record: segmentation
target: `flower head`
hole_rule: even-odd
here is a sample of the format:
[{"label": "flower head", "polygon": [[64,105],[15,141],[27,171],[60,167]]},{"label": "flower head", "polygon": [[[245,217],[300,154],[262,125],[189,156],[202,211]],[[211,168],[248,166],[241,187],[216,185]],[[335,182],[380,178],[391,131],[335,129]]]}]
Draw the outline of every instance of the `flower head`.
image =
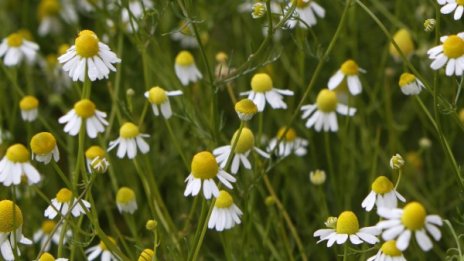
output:
[{"label": "flower head", "polygon": [[67,113],[63,116],[59,118],[58,123],[65,124],[64,131],[72,136],[74,136],[78,134],[81,128],[81,125],[84,121],[87,134],[90,138],[96,138],[98,133],[104,132],[104,128],[109,124],[105,119],[107,114],[103,112],[96,109],[96,105],[88,99],[82,99],[74,104],[74,108]]},{"label": "flower head", "polygon": [[19,248],[17,248],[17,244],[20,243],[28,245],[32,244],[32,241],[26,238],[22,235],[23,215],[21,210],[13,201],[7,200],[0,200],[0,244],[1,252],[3,259],[8,260],[15,260],[15,256],[13,253],[13,251],[17,250],[17,255],[20,256]]},{"label": "flower head", "polygon": [[127,187],[121,187],[118,191],[116,197],[116,201],[117,207],[120,213],[126,212],[132,214],[137,210],[137,205],[136,198],[135,194],[133,190]]},{"label": "flower head", "polygon": [[45,217],[52,219],[56,217],[59,212],[62,216],[66,216],[70,211],[73,217],[77,217],[87,212],[83,209],[88,209],[91,207],[90,203],[85,200],[81,199],[79,200],[75,198],[72,191],[66,188],[62,188],[56,195],[56,197],[51,200],[51,205],[47,207],[44,213]]},{"label": "flower head", "polygon": [[36,58],[37,52],[39,50],[39,46],[37,44],[30,41],[25,38],[24,35],[19,32],[17,32],[9,35],[8,37],[4,38],[0,44],[0,57],[3,57],[3,61],[5,65],[9,67],[19,65],[24,58],[30,63],[34,62]]},{"label": "flower head", "polygon": [[321,18],[325,18],[325,9],[318,4],[314,1],[308,0],[294,0],[290,1],[284,11],[286,14],[291,7],[294,3],[296,5],[294,17],[286,21],[286,26],[289,28],[294,28],[298,24],[302,28],[312,27],[317,24],[317,17]]},{"label": "flower head", "polygon": [[181,21],[179,25],[171,35],[171,37],[174,41],[178,41],[179,42],[181,47],[184,48],[197,48],[198,46],[198,42],[193,32],[192,26],[188,23],[185,21]]},{"label": "flower head", "polygon": [[309,175],[311,183],[315,185],[320,185],[324,184],[324,183],[326,179],[326,175],[325,171],[321,170],[314,170],[316,171],[311,171]]},{"label": "flower head", "polygon": [[384,242],[379,250],[375,256],[370,257],[367,261],[381,261],[385,260],[398,261],[406,261],[402,253],[396,246],[396,241],[394,240],[391,240]]},{"label": "flower head", "polygon": [[[268,152],[275,150],[275,153],[280,157],[285,157],[290,155],[293,153],[298,156],[302,156],[306,155],[307,151],[306,147],[308,146],[308,140],[298,137],[296,130],[292,128],[288,128],[285,126],[279,129],[276,136],[270,140],[267,149]],[[275,148],[280,139],[280,141],[276,150]]]},{"label": "flower head", "polygon": [[358,75],[361,72],[365,72],[365,70],[361,69],[355,61],[350,59],[344,62],[341,66],[339,70],[329,79],[328,86],[329,90],[333,90],[340,85],[343,81],[347,81],[347,86],[349,90],[352,95],[359,95],[362,91],[362,85]]},{"label": "flower head", "polygon": [[40,162],[47,164],[51,161],[52,157],[56,163],[59,159],[59,153],[55,137],[51,133],[47,132],[40,132],[32,137],[30,144],[32,152],[32,158]]},{"label": "flower head", "polygon": [[404,197],[396,191],[394,185],[387,177],[383,176],[378,176],[374,181],[371,186],[372,190],[368,195],[363,201],[361,205],[367,211],[373,210],[374,204],[379,208],[388,208],[392,209],[397,207],[397,199],[401,200],[401,201],[405,202]]},{"label": "flower head", "polygon": [[27,122],[31,122],[37,119],[39,102],[37,98],[33,96],[24,96],[21,100],[19,104],[19,105],[21,112],[22,119]]},{"label": "flower head", "polygon": [[252,10],[251,14],[252,18],[257,19],[262,17],[266,14],[267,10],[266,5],[264,2],[257,2],[252,5]]},{"label": "flower head", "polygon": [[464,11],[464,1],[462,0],[447,0],[443,1],[439,1],[439,4],[443,6],[442,7],[439,11],[443,14],[449,14],[453,12],[454,12],[454,17],[453,15],[454,20],[458,20],[461,19],[462,16]]},{"label": "flower head", "polygon": [[150,249],[146,248],[148,249],[144,249],[141,253],[138,259],[138,261],[149,261],[153,260],[154,255],[154,251]]},{"label": "flower head", "polygon": [[40,180],[40,173],[29,163],[30,154],[26,147],[21,144],[14,144],[7,149],[6,154],[0,162],[0,181],[4,186],[19,185],[23,176],[26,176],[28,184],[37,184]]},{"label": "flower head", "polygon": [[[34,242],[40,242],[40,246],[47,252],[51,247],[51,242],[59,246],[61,232],[63,228],[60,224],[58,227],[56,222],[52,220],[46,220],[42,222],[41,228],[34,233],[33,238]],[[68,229],[65,233],[65,235],[63,239],[63,243],[66,243],[68,239],[72,238],[72,231]]]},{"label": "flower head", "polygon": [[[414,45],[410,32],[406,29],[402,29],[398,30],[393,36],[393,40],[397,45],[401,51],[406,57],[410,57],[413,53],[415,48]],[[389,50],[390,54],[392,55],[395,60],[400,61],[401,59],[401,55],[400,53],[393,44],[394,43],[390,43]]]},{"label": "flower head", "polygon": [[68,259],[66,258],[59,258],[55,259],[54,256],[47,252],[46,252],[42,254],[38,260],[39,261],[68,261]]},{"label": "flower head", "polygon": [[459,33],[456,35],[442,36],[440,40],[442,44],[429,49],[427,53],[429,57],[433,61],[430,66],[434,70],[438,70],[446,65],[445,75],[450,76],[454,75],[458,76],[462,76],[464,69],[464,33]]},{"label": "flower head", "polygon": [[424,87],[423,83],[412,74],[408,73],[403,73],[400,77],[399,81],[399,85],[403,94],[408,95],[415,95],[419,94]]},{"label": "flower head", "polygon": [[109,151],[118,146],[117,155],[119,158],[123,158],[127,154],[128,159],[133,159],[137,154],[137,147],[142,154],[146,154],[150,149],[149,145],[145,142],[144,138],[150,137],[148,134],[140,133],[139,127],[132,123],[126,121],[121,127],[119,133],[119,137],[115,140],[110,142],[108,150]]},{"label": "flower head", "polygon": [[175,91],[167,91],[162,88],[158,86],[154,86],[156,87],[152,87],[149,91],[145,92],[144,96],[148,99],[152,106],[153,113],[158,117],[161,111],[161,113],[165,119],[169,119],[172,115],[172,112],[170,102],[168,97],[171,96],[178,96],[183,94],[181,90]]},{"label": "flower head", "polygon": [[[101,242],[99,244],[89,248],[85,252],[88,256],[87,255],[87,259],[91,261],[95,259],[99,256],[101,255],[101,260],[107,261],[118,260],[120,259],[116,258],[103,241],[99,241]],[[117,242],[112,237],[108,237],[108,240],[114,244]]]},{"label": "flower head", "polygon": [[244,213],[235,205],[232,197],[227,191],[221,190],[217,198],[216,199],[215,204],[208,222],[208,228],[217,230],[218,231],[222,231],[225,229],[229,229],[233,227],[237,224],[241,224],[240,216]]},{"label": "flower head", "polygon": [[187,86],[190,82],[194,83],[203,78],[201,73],[196,66],[194,58],[190,52],[185,50],[178,53],[175,59],[175,72],[180,81],[181,81],[182,85]]},{"label": "flower head", "polygon": [[390,160],[390,166],[393,170],[400,169],[404,166],[405,162],[401,155],[399,154],[395,154]]},{"label": "flower head", "polygon": [[258,110],[256,104],[251,100],[246,98],[239,101],[235,104],[235,110],[239,118],[243,121],[247,121],[251,120]]},{"label": "flower head", "polygon": [[110,164],[106,157],[106,152],[99,146],[91,146],[91,147],[87,149],[85,153],[86,161],[87,168],[89,173],[105,173],[107,170]]},{"label": "flower head", "polygon": [[78,19],[76,11],[73,5],[67,1],[53,0],[41,0],[38,6],[37,10],[37,14],[40,25],[39,23],[38,33],[41,37],[50,34],[59,34],[62,30],[62,26],[61,22],[59,18],[70,24],[76,23]]}]

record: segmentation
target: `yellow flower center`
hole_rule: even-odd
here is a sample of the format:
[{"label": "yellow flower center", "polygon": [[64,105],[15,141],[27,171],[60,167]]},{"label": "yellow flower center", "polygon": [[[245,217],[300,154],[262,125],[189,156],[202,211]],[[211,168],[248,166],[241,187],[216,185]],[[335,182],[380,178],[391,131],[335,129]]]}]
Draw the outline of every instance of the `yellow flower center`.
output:
[{"label": "yellow flower center", "polygon": [[[253,148],[254,144],[254,136],[252,132],[249,128],[244,127],[241,132],[236,145],[234,152],[237,153],[244,153],[248,151]],[[233,146],[239,132],[239,130],[237,130],[234,134],[232,139],[231,142],[231,146]]]},{"label": "yellow flower center", "polygon": [[[289,142],[293,141],[295,140],[297,136],[296,131],[292,128],[288,128],[287,133],[286,131],[284,139]],[[279,129],[277,133],[277,138],[282,138],[287,127],[284,126]]]},{"label": "yellow flower center", "polygon": [[17,33],[12,33],[14,34],[10,34],[7,39],[7,43],[9,47],[18,47],[22,45],[23,41],[23,36],[21,34]]},{"label": "yellow flower center", "polygon": [[65,54],[70,47],[68,44],[61,44],[58,49],[58,54],[61,55]]},{"label": "yellow flower center", "polygon": [[48,234],[52,234],[51,233],[55,227],[56,225],[57,224],[53,221],[51,220],[47,220],[43,222],[41,228],[42,232],[48,235]]},{"label": "yellow flower center", "polygon": [[175,62],[177,65],[184,66],[190,66],[194,64],[194,59],[192,55],[189,51],[181,51],[176,57]]},{"label": "yellow flower center", "polygon": [[[393,37],[393,41],[397,44],[402,53],[406,56],[410,56],[413,53],[414,49],[414,44],[411,35],[409,31],[405,29],[399,29],[401,30],[397,31]],[[389,50],[390,54],[394,57],[397,58],[401,58],[400,54],[392,43],[390,43]]]},{"label": "yellow flower center", "polygon": [[135,194],[133,190],[127,187],[121,187],[118,191],[116,197],[116,199],[117,203],[122,204],[126,204],[135,200]]},{"label": "yellow flower center", "polygon": [[26,96],[22,98],[19,104],[21,110],[26,111],[30,110],[35,109],[38,107],[39,103],[38,99],[33,96]]},{"label": "yellow flower center", "polygon": [[396,246],[396,241],[394,240],[388,240],[390,241],[386,241],[381,247],[381,250],[384,254],[392,257],[401,256],[402,254],[402,253]]},{"label": "yellow flower center", "polygon": [[226,63],[228,59],[228,55],[226,53],[222,52],[218,52],[215,57],[216,61],[219,63]]},{"label": "yellow flower center", "polygon": [[75,41],[75,46],[77,54],[82,57],[87,58],[92,57],[98,54],[99,50],[99,40],[95,33],[89,30],[83,30],[85,31],[81,31]]},{"label": "yellow flower center", "polygon": [[257,73],[259,74],[255,74],[252,78],[251,83],[252,90],[256,92],[265,92],[269,91],[273,88],[273,84],[272,80],[268,74],[264,73]]},{"label": "yellow flower center", "polygon": [[[106,245],[103,241],[100,241],[99,246],[100,247],[102,251],[107,251],[108,249]],[[114,244],[116,243],[115,239],[111,237],[108,237],[108,240],[112,242]]]},{"label": "yellow flower center", "polygon": [[138,261],[152,261],[154,254],[153,250],[149,249],[144,249],[142,253],[140,255],[138,259]]},{"label": "yellow flower center", "polygon": [[456,3],[459,5],[464,5],[464,0],[456,0]]},{"label": "yellow flower center", "polygon": [[247,114],[253,114],[257,113],[257,107],[255,103],[251,100],[249,99],[243,99],[241,100],[235,104],[235,110],[240,113]]},{"label": "yellow flower center", "polygon": [[40,20],[48,16],[54,16],[58,15],[59,12],[61,7],[59,1],[55,0],[42,0],[39,5],[38,10],[38,16]]},{"label": "yellow flower center", "polygon": [[30,155],[29,152],[25,146],[21,144],[14,144],[7,149],[6,156],[9,161],[17,163],[21,163],[28,162],[29,160]]},{"label": "yellow flower center", "polygon": [[184,21],[182,21],[179,23],[180,31],[181,33],[188,36],[192,36],[193,35],[190,29],[190,28],[189,24]]},{"label": "yellow flower center", "polygon": [[57,64],[57,56],[54,54],[50,54],[46,56],[47,65],[52,68]]},{"label": "yellow flower center", "polygon": [[341,68],[342,73],[346,75],[357,75],[359,71],[359,68],[356,62],[350,59],[350,60],[345,61],[342,65]]},{"label": "yellow flower center", "polygon": [[42,155],[46,154],[51,153],[56,146],[56,140],[52,134],[48,132],[42,132],[33,136],[30,143],[31,148],[32,152],[38,155]]},{"label": "yellow flower center", "polygon": [[82,118],[84,118],[85,119],[95,115],[96,108],[95,104],[91,101],[87,99],[83,99],[75,103],[74,108],[76,114]]},{"label": "yellow flower center", "polygon": [[139,133],[139,129],[135,124],[128,122],[122,125],[120,129],[120,137],[127,139],[129,139],[134,138],[138,136],[140,132]]},{"label": "yellow flower center", "polygon": [[338,99],[337,101],[336,93],[327,89],[322,89],[319,93],[316,100],[316,104],[319,110],[326,113],[335,111],[336,110]]},{"label": "yellow flower center", "polygon": [[403,209],[403,213],[401,217],[401,220],[404,226],[410,230],[418,230],[423,228],[425,223],[426,214],[426,210],[425,209],[420,203],[416,202],[411,202],[406,205]]},{"label": "yellow flower center", "polygon": [[310,2],[310,0],[294,0],[296,7],[301,8],[303,8],[307,6]]},{"label": "yellow flower center", "polygon": [[85,154],[86,158],[91,159],[93,159],[97,157],[104,157],[105,155],[105,151],[99,146],[91,146],[90,148],[86,150]]},{"label": "yellow flower center", "polygon": [[408,73],[404,73],[400,76],[399,85],[401,87],[403,87],[414,82],[416,79],[416,77],[412,74]]},{"label": "yellow flower center", "polygon": [[164,89],[157,86],[155,87],[154,87],[149,90],[149,94],[148,98],[150,102],[150,103],[154,104],[159,105],[165,102],[167,99],[166,91]]},{"label": "yellow flower center", "polygon": [[73,197],[73,192],[66,188],[62,188],[56,195],[56,198],[59,203],[66,203],[71,201]]},{"label": "yellow flower center", "polygon": [[451,35],[444,41],[443,46],[443,51],[446,56],[450,58],[457,58],[463,55],[464,53],[464,40],[459,37],[456,35]]},{"label": "yellow flower center", "polygon": [[387,177],[383,176],[378,176],[372,184],[371,187],[374,192],[378,194],[384,194],[389,192],[393,190],[394,186],[393,184]]},{"label": "yellow flower center", "polygon": [[349,235],[357,233],[359,230],[359,224],[357,216],[351,211],[343,211],[339,216],[337,220],[336,229],[336,233],[339,234],[347,234]]},{"label": "yellow flower center", "polygon": [[191,170],[192,174],[195,178],[204,179],[210,179],[216,177],[217,173],[218,173],[219,167],[215,158],[211,153],[207,151],[203,151],[196,154],[193,158],[191,164]]},{"label": "yellow flower center", "polygon": [[38,261],[55,261],[55,258],[50,254],[46,252],[44,253],[40,256],[40,257]]},{"label": "yellow flower center", "polygon": [[0,202],[0,232],[3,233],[7,233],[12,232],[19,228],[23,223],[23,216],[20,208],[10,200],[3,200],[1,201]]},{"label": "yellow flower center", "polygon": [[215,203],[215,207],[220,208],[227,208],[231,207],[233,203],[233,199],[232,197],[227,191],[221,190],[218,197],[217,198]]}]

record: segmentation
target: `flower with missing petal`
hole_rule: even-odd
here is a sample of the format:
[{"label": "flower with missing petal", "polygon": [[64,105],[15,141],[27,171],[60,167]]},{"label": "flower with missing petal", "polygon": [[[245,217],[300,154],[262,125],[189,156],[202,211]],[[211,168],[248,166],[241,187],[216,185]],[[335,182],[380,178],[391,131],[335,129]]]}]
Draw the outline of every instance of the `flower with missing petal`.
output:
[{"label": "flower with missing petal", "polygon": [[[43,251],[48,251],[51,247],[51,243],[55,243],[58,247],[60,241],[60,237],[63,227],[59,224],[57,228],[57,222],[50,220],[43,221],[40,229],[33,234],[33,239],[36,244],[40,242],[40,246],[45,250]],[[72,236],[72,232],[69,228],[65,233],[63,239],[63,243],[66,243]],[[52,235],[52,233],[55,229],[55,231]]]},{"label": "flower with missing petal", "polygon": [[172,115],[172,111],[169,99],[169,96],[178,96],[183,94],[181,90],[175,91],[167,91],[160,87],[156,86],[154,87],[153,87],[148,91],[144,93],[144,95],[148,100],[151,104],[152,109],[155,116],[159,116],[161,111],[161,113],[165,119],[169,119]]},{"label": "flower with missing petal", "polygon": [[[292,154],[292,153],[299,157],[306,155],[307,152],[308,140],[302,138],[297,135],[296,131],[292,128],[288,128],[284,126],[279,129],[276,136],[270,140],[267,149],[268,152],[275,150],[275,154],[280,157],[286,157]],[[280,139],[280,141],[276,150],[275,148]]]},{"label": "flower with missing petal", "polygon": [[73,217],[77,217],[87,212],[84,209],[88,210],[91,206],[89,202],[85,200],[81,199],[79,200],[73,196],[73,192],[66,188],[62,188],[56,195],[56,197],[51,200],[51,205],[47,207],[47,208],[44,212],[44,216],[50,219],[54,219],[59,213],[63,216],[66,216],[70,211]]},{"label": "flower with missing petal", "polygon": [[319,5],[319,4],[312,0],[294,0],[290,1],[284,11],[286,14],[293,4],[297,5],[294,12],[295,17],[293,17],[286,21],[286,26],[289,28],[294,28],[298,24],[302,28],[312,27],[317,24],[317,17],[321,18],[325,18],[325,9]]},{"label": "flower with missing petal", "polygon": [[[105,261],[120,260],[115,256],[114,256],[112,252],[111,252],[103,241],[101,241],[98,245],[91,247],[84,252],[88,255],[87,258],[90,261],[95,260],[98,256],[102,255],[100,260]],[[108,241],[109,240],[114,244],[116,243],[115,239],[111,238],[113,237],[108,237]]]},{"label": "flower with missing petal", "polygon": [[343,81],[347,81],[347,86],[349,90],[352,95],[359,95],[362,91],[362,86],[361,82],[359,78],[359,72],[365,73],[365,70],[360,68],[356,62],[352,60],[346,60],[342,65],[338,71],[329,79],[328,86],[329,90],[333,90],[340,85]]}]

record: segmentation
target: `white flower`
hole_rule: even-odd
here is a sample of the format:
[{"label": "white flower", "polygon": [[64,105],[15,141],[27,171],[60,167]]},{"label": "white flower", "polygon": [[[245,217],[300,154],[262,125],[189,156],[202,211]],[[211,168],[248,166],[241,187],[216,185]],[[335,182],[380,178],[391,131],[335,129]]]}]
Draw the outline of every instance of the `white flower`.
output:
[{"label": "white flower", "polygon": [[[60,225],[56,228],[55,232],[52,234],[53,231],[57,225],[57,223],[51,220],[45,220],[42,224],[41,228],[34,233],[33,238],[34,242],[40,242],[40,247],[45,250],[43,251],[48,251],[51,247],[51,243],[53,242],[54,244],[59,245],[60,238],[61,232],[63,227]],[[68,239],[72,238],[72,231],[68,229],[65,234],[64,238],[63,239],[63,243],[66,243]]]},{"label": "white flower", "polygon": [[82,99],[74,104],[74,108],[65,115],[59,118],[58,123],[65,124],[64,131],[72,136],[74,136],[78,134],[81,128],[81,124],[84,122],[85,123],[87,135],[91,138],[96,138],[98,133],[104,132],[105,128],[109,123],[105,120],[107,114],[101,111],[97,110],[95,104],[91,101],[87,99]]},{"label": "white flower", "polygon": [[179,26],[171,35],[171,39],[180,43],[181,48],[197,48],[198,46],[198,42],[194,34],[193,35],[193,30],[189,23],[182,21]]},{"label": "white flower", "polygon": [[82,30],[79,34],[75,41],[75,45],[71,46],[67,51],[67,52],[58,58],[59,62],[63,64],[63,70],[69,73],[69,76],[75,81],[79,80],[79,81],[84,82],[85,78],[85,74],[87,70],[88,77],[91,81],[100,80],[104,78],[108,78],[110,71],[116,71],[116,68],[112,65],[115,63],[120,63],[121,61],[110,49],[106,44],[100,42],[96,34],[89,30]]},{"label": "white flower", "polygon": [[443,14],[449,14],[453,12],[454,10],[454,20],[458,20],[461,19],[462,16],[464,11],[464,1],[460,0],[439,0],[438,4],[443,5],[440,11]]},{"label": "white flower", "polygon": [[83,199],[77,200],[73,195],[72,191],[66,188],[62,188],[56,195],[56,198],[51,200],[51,205],[47,207],[47,208],[44,212],[44,216],[50,219],[54,219],[59,213],[63,216],[66,216],[71,211],[72,216],[77,217],[81,215],[86,213],[85,209],[89,209],[91,207],[90,203]]},{"label": "white flower", "polygon": [[21,110],[21,116],[24,121],[28,122],[32,122],[36,120],[38,116],[38,110],[39,102],[37,98],[33,96],[24,96],[21,100],[19,104],[19,106]]},{"label": "white flower", "polygon": [[16,144],[11,146],[7,149],[6,154],[0,162],[0,181],[4,186],[19,185],[21,181],[22,176],[25,175],[27,179],[29,185],[38,183],[41,178],[39,172],[30,164],[29,160],[30,156],[29,152],[25,146],[21,144]]},{"label": "white flower", "polygon": [[303,105],[301,109],[303,113],[302,118],[303,119],[310,117],[307,121],[305,126],[308,128],[314,127],[314,129],[318,132],[323,129],[325,132],[330,131],[334,132],[338,131],[338,124],[336,114],[336,112],[343,115],[352,116],[355,114],[356,110],[355,108],[351,108],[345,105],[339,103],[335,92],[327,89],[322,89],[319,93],[316,100],[316,104]]},{"label": "white flower", "polygon": [[181,81],[182,85],[187,86],[190,82],[194,83],[203,78],[201,73],[196,66],[194,59],[191,53],[187,51],[183,51],[179,52],[175,60],[175,72],[180,81]]},{"label": "white flower", "polygon": [[232,196],[228,192],[221,190],[218,197],[216,199],[215,204],[208,222],[208,229],[214,229],[218,231],[222,231],[225,229],[229,229],[233,227],[237,224],[241,224],[240,216],[244,213],[234,204]]},{"label": "white flower", "polygon": [[121,16],[121,20],[122,22],[125,26],[126,31],[129,32],[138,31],[138,23],[140,23],[136,20],[139,19],[144,15],[144,8],[146,9],[150,9],[154,6],[152,2],[147,0],[141,0],[143,1],[136,0],[138,1],[129,1],[128,6],[130,8],[123,8],[122,11]]},{"label": "white flower", "polygon": [[434,70],[438,70],[446,65],[446,69],[445,72],[448,77],[453,75],[460,76],[463,74],[464,66],[464,33],[459,33],[456,35],[442,36],[440,40],[442,44],[429,49],[427,53],[429,57],[433,61],[430,66]]},{"label": "white flower", "polygon": [[136,211],[138,207],[137,206],[136,198],[135,194],[133,190],[127,187],[121,187],[118,191],[116,197],[116,204],[118,209],[120,213],[126,212],[132,214]]},{"label": "white flower", "polygon": [[[298,137],[296,131],[292,128],[288,128],[287,132],[283,138],[282,137],[287,127],[281,127],[278,131],[276,137],[272,138],[269,142],[267,149],[268,152],[275,150],[275,154],[280,157],[287,157],[293,153],[297,156],[302,156],[306,155],[307,151],[306,147],[308,146],[308,140]],[[278,145],[277,150],[276,148],[278,141],[282,138],[282,139]]]},{"label": "white flower", "polygon": [[44,36],[50,34],[57,34],[61,32],[62,26],[60,21],[60,17],[66,22],[71,24],[75,24],[78,19],[77,14],[72,3],[68,0],[41,0],[37,8],[38,16],[40,23],[39,27],[38,32],[40,36]]},{"label": "white flower", "polygon": [[193,158],[191,164],[191,172],[185,181],[187,182],[186,188],[184,192],[184,196],[190,196],[188,195],[196,196],[202,188],[205,199],[210,199],[213,194],[214,198],[219,196],[219,190],[213,178],[217,177],[224,185],[230,189],[232,189],[232,185],[231,182],[235,182],[237,180],[235,178],[223,170],[219,168],[218,164],[216,160],[212,154],[208,151],[204,151],[196,154]]},{"label": "white flower", "polygon": [[239,95],[248,95],[248,99],[252,100],[256,105],[259,112],[263,111],[267,102],[274,109],[286,109],[287,107],[286,103],[281,99],[283,99],[282,95],[293,96],[293,91],[274,88],[272,80],[268,74],[264,73],[258,73],[253,76],[251,82],[252,91],[243,92]]},{"label": "white flower", "polygon": [[134,123],[127,122],[122,125],[119,132],[120,136],[115,140],[110,142],[108,150],[109,151],[118,146],[117,155],[119,158],[123,158],[127,154],[128,159],[133,159],[137,154],[137,147],[142,154],[146,154],[150,149],[149,145],[144,141],[146,140],[142,139],[150,136],[148,134],[140,133],[139,129]]},{"label": "white flower", "polygon": [[36,58],[37,51],[39,50],[39,46],[35,43],[32,42],[25,39],[21,33],[12,33],[0,43],[0,57],[3,57],[4,64],[7,66],[15,66],[21,63],[24,58],[30,63],[34,62]]},{"label": "white flower", "polygon": [[[321,18],[325,18],[325,9],[318,4],[314,1],[310,0],[294,0],[296,7],[293,16],[295,16],[286,21],[286,26],[289,28],[294,28],[298,24],[302,28],[312,27],[317,24],[317,17]],[[291,0],[285,9],[283,13],[287,13],[293,4]]]},{"label": "white flower", "polygon": [[[94,260],[99,256],[101,255],[101,261],[106,261],[119,260],[116,256],[115,257],[102,240],[98,245],[91,247],[84,252],[88,255],[87,258],[90,261]],[[113,238],[109,237],[107,238],[114,244],[115,244],[115,240]]]},{"label": "white flower", "polygon": [[165,119],[169,119],[172,115],[172,112],[170,102],[168,97],[171,96],[178,96],[183,94],[182,91],[167,91],[157,86],[152,88],[148,91],[144,93],[144,96],[148,99],[152,106],[153,112],[155,116],[159,116],[160,112],[162,112],[161,113]]},{"label": "white flower", "polygon": [[400,77],[399,81],[399,85],[402,92],[406,95],[415,95],[419,94],[424,87],[423,83],[412,74],[408,73],[403,73]]},{"label": "white flower", "polygon": [[404,197],[396,191],[393,184],[387,177],[383,176],[378,176],[375,180],[371,185],[372,189],[368,195],[363,201],[361,205],[366,211],[371,211],[376,204],[377,209],[383,208],[387,208],[391,209],[397,207],[397,199],[402,200],[400,201],[405,202]]},{"label": "white flower", "polygon": [[394,240],[389,240],[382,244],[381,248],[379,250],[375,256],[370,257],[367,261],[406,261],[402,253],[396,246],[396,241]]},{"label": "white flower", "polygon": [[342,65],[338,71],[329,79],[328,86],[329,90],[333,90],[341,84],[343,80],[347,81],[347,86],[349,90],[352,95],[359,95],[362,91],[362,85],[358,75],[359,75],[359,72],[366,72],[359,67],[355,61],[351,60],[346,60]]},{"label": "white flower", "polygon": [[51,160],[53,156],[54,162],[58,162],[59,158],[59,151],[56,142],[56,140],[52,134],[48,132],[40,132],[32,137],[30,144],[32,152],[32,159],[48,164]]},{"label": "white flower", "polygon": [[251,100],[246,98],[237,102],[234,107],[236,112],[238,116],[241,121],[247,121],[251,120],[258,110],[256,104]]},{"label": "white flower", "polygon": [[99,146],[91,146],[90,148],[86,150],[85,155],[86,159],[86,163],[87,169],[89,173],[105,173],[107,170],[110,164],[107,159],[105,154],[106,154],[104,150]]},{"label": "white flower", "polygon": [[441,233],[437,226],[442,226],[442,219],[437,215],[426,215],[426,210],[419,202],[410,202],[402,209],[393,209],[381,208],[377,211],[379,216],[385,219],[384,221],[380,221],[377,225],[378,228],[383,230],[382,237],[385,241],[395,239],[397,248],[402,251],[407,250],[412,234],[414,234],[417,242],[422,250],[429,251],[434,246],[427,232],[437,241],[441,239]]}]

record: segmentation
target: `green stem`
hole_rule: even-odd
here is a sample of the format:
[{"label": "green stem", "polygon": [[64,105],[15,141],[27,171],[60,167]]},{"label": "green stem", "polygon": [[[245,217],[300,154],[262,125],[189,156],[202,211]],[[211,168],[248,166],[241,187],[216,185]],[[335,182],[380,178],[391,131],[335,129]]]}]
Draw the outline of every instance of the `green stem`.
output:
[{"label": "green stem", "polygon": [[344,245],[344,248],[343,261],[347,261],[348,259],[348,245],[346,242]]},{"label": "green stem", "polygon": [[59,239],[58,250],[57,257],[62,257],[63,255],[63,251],[64,239],[66,235],[66,230],[67,222],[65,221],[63,221],[62,225],[61,229],[62,228]]},{"label": "green stem", "polygon": [[164,119],[167,129],[176,149],[181,157],[184,164],[187,170],[190,168],[188,167],[190,167],[185,155],[184,156],[184,152],[178,142],[178,140],[175,135],[172,128],[170,123],[168,119]]},{"label": "green stem", "polygon": [[453,227],[449,220],[443,220],[443,221],[449,228],[454,240],[455,240],[457,247],[459,258],[460,261],[464,260],[464,257],[462,253],[461,246],[460,241],[459,243],[459,238],[456,233],[456,232]]}]

